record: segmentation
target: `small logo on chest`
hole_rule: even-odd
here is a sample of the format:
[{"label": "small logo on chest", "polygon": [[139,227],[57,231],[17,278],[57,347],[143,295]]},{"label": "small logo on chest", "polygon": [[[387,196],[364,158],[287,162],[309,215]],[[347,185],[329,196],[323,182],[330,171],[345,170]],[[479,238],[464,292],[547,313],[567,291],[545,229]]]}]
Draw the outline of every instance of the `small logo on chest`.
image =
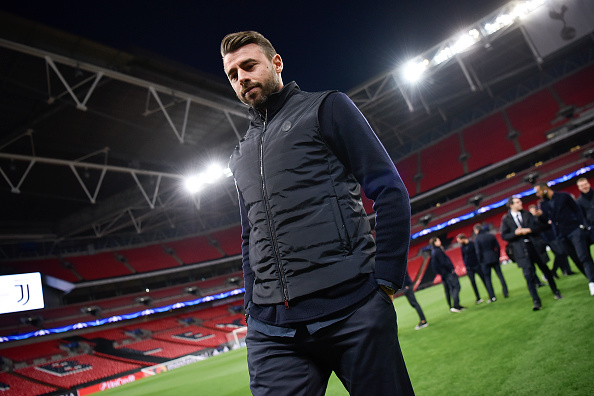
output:
[{"label": "small logo on chest", "polygon": [[286,121],[282,124],[281,129],[284,132],[288,132],[292,126],[292,123],[290,121]]}]

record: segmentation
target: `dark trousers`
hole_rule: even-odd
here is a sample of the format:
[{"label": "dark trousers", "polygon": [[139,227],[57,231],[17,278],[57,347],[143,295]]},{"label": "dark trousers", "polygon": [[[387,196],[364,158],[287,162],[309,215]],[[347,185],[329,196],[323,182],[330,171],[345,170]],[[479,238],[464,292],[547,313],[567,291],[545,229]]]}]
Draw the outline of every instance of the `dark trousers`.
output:
[{"label": "dark trousers", "polygon": [[580,228],[577,228],[567,236],[567,240],[571,243],[579,260],[584,267],[579,269],[585,274],[589,282],[594,282],[594,265],[592,257],[590,252],[588,231]]},{"label": "dark trousers", "polygon": [[529,257],[526,261],[522,262],[522,268],[529,292],[534,302],[540,304],[541,301],[537,291],[537,286],[535,282],[536,276],[534,263],[536,264],[543,273],[547,279],[550,287],[553,293],[559,293],[552,273],[546,265],[541,256],[536,251],[532,243],[525,243],[527,252]]},{"label": "dark trousers", "polygon": [[413,290],[413,286],[412,285],[404,288],[404,294],[406,297],[409,303],[417,312],[419,316],[421,322],[426,321],[424,314],[420,305],[417,301]]},{"label": "dark trousers", "polygon": [[475,275],[479,277],[482,281],[486,288],[490,298],[494,297],[492,285],[489,282],[489,286],[487,283],[482,271],[479,266],[476,270],[467,268],[467,275],[469,279],[477,300],[481,299],[475,279]]},{"label": "dark trousers", "polygon": [[450,308],[460,308],[459,297],[459,293],[461,288],[458,276],[454,273],[450,273],[445,276],[446,277],[442,276],[442,282],[444,286],[445,291],[446,299]]},{"label": "dark trousers", "polygon": [[[493,263],[481,266],[484,275],[487,288],[490,297],[494,297],[494,293],[492,285],[491,276],[491,269],[493,269],[501,282],[503,295],[506,297],[508,296],[508,288],[499,263]],[[490,285],[490,290],[488,289]]]},{"label": "dark trousers", "polygon": [[248,327],[246,341],[251,390],[253,395],[284,396],[324,396],[330,374],[334,372],[351,395],[414,395],[398,340],[396,314],[392,301],[379,287],[368,301],[347,318],[310,334],[302,327],[298,328],[295,337],[276,337],[264,335]]},{"label": "dark trousers", "polygon": [[563,245],[559,240],[556,239],[549,242],[548,244],[552,251],[555,257],[553,266],[552,271],[553,274],[556,275],[558,269],[562,269],[561,270],[563,274],[568,274],[572,272],[569,265],[567,253]]}]

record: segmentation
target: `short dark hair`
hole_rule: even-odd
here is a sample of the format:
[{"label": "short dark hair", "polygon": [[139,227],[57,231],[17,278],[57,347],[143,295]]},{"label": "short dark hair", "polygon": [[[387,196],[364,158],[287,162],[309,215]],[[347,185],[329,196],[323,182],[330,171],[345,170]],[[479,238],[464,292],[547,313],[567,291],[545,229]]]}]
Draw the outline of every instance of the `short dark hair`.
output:
[{"label": "short dark hair", "polygon": [[483,225],[479,223],[478,223],[474,225],[473,228],[474,231],[481,231],[483,229]]},{"label": "short dark hair", "polygon": [[548,189],[549,187],[547,183],[545,182],[539,182],[537,183],[536,183],[534,187],[540,187],[542,189]]},{"label": "short dark hair", "polygon": [[517,197],[512,196],[510,197],[509,197],[506,203],[506,207],[509,209],[513,203],[513,200]]},{"label": "short dark hair", "polygon": [[456,238],[457,239],[461,239],[463,240],[468,239],[464,233],[461,233],[457,235]]},{"label": "short dark hair", "polygon": [[257,44],[265,55],[271,60],[277,53],[275,49],[272,45],[269,40],[259,33],[254,31],[243,31],[241,32],[231,33],[225,36],[221,42],[220,51],[223,58],[228,54],[232,53],[245,46],[251,44]]},{"label": "short dark hair", "polygon": [[435,246],[435,243],[438,238],[436,237],[432,237],[429,241],[429,242],[431,246]]}]

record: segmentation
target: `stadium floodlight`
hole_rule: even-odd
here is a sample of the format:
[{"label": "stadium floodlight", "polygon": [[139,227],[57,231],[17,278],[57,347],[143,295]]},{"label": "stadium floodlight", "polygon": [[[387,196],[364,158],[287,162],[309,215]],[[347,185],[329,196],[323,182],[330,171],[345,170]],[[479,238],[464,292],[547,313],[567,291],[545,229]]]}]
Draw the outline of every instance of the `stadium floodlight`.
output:
[{"label": "stadium floodlight", "polygon": [[201,176],[190,176],[185,178],[185,186],[186,190],[193,194],[196,193],[202,189],[203,185],[203,183],[200,177]]},{"label": "stadium floodlight", "polygon": [[454,41],[452,45],[444,47],[437,53],[433,59],[433,62],[438,65],[450,59],[456,55],[464,51],[469,48],[473,45],[481,40],[480,32],[476,29],[472,29],[467,32],[462,34]]},{"label": "stadium floodlight", "polygon": [[419,81],[422,75],[429,65],[429,60],[425,59],[421,61],[414,60],[409,62],[405,64],[402,70],[402,74],[405,80],[412,83]]},{"label": "stadium floodlight", "polygon": [[499,15],[493,22],[484,24],[484,28],[485,32],[490,35],[500,30],[513,24],[517,20],[525,17],[534,10],[544,4],[548,0],[527,0],[529,1],[518,2],[512,10],[508,13]]},{"label": "stadium floodlight", "polygon": [[223,169],[220,165],[216,164],[211,164],[205,171],[198,174],[186,177],[185,184],[186,190],[193,194],[198,192],[207,184],[212,184],[216,182],[223,177],[228,177],[232,176],[231,171],[227,168]]}]

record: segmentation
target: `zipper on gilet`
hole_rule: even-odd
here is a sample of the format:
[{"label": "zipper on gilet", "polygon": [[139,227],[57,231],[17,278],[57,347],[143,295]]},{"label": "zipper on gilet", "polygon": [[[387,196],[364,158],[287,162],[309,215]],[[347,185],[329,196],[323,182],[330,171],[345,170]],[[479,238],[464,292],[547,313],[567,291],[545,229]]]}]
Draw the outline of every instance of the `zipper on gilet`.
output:
[{"label": "zipper on gilet", "polygon": [[276,236],[272,226],[273,223],[271,210],[266,187],[263,162],[263,143],[264,137],[267,127],[267,109],[266,111],[263,127],[260,138],[259,151],[259,159],[261,182],[262,194],[267,218],[269,226],[269,230],[277,266],[277,269],[281,283],[285,309],[289,309],[289,304],[287,292],[287,286],[284,272],[281,265],[281,259],[277,244]]}]

